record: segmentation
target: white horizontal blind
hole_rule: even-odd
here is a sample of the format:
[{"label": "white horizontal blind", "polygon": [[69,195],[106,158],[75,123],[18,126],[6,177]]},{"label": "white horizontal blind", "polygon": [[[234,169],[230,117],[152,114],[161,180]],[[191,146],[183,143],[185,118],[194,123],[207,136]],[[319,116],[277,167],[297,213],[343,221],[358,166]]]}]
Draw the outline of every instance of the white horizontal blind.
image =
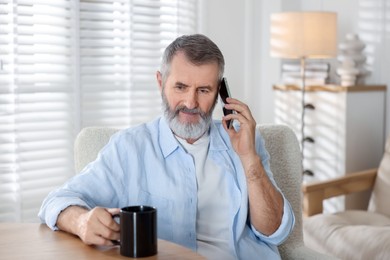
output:
[{"label": "white horizontal blind", "polygon": [[3,68],[0,72],[0,221],[37,221],[37,214],[40,204],[49,191],[65,181],[71,175],[73,166],[72,153],[73,131],[72,127],[73,105],[71,46],[71,18],[70,1],[64,0],[47,1],[41,0],[0,0],[0,58],[3,62]]},{"label": "white horizontal blind", "polygon": [[145,122],[161,113],[161,100],[155,76],[163,49],[178,35],[194,33],[197,31],[197,8],[198,4],[196,0],[116,0],[111,1],[95,0],[82,0],[80,6],[80,25],[81,87],[82,127],[94,125],[112,126],[121,128]]},{"label": "white horizontal blind", "polygon": [[125,127],[147,121],[160,113],[160,96],[155,78],[163,48],[178,35],[197,32],[197,0],[152,0],[148,1],[132,0],[26,0],[0,0],[0,59],[2,64],[0,72],[0,221],[37,221],[37,213],[44,197],[52,190],[74,174],[73,163],[73,141],[81,126],[98,125],[118,127]]},{"label": "white horizontal blind", "polygon": [[129,62],[130,43],[129,39],[130,35],[130,19],[129,15],[130,1],[128,0],[111,1],[93,0],[80,0],[80,60],[81,104],[81,127],[93,125],[114,126],[122,127],[128,125],[129,117],[129,106],[128,102],[130,69]]}]

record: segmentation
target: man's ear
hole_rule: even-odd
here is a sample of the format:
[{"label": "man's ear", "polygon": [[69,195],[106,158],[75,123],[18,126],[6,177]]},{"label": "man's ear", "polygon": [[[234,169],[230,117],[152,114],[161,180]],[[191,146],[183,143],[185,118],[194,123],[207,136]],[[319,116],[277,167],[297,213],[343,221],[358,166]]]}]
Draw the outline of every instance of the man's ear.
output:
[{"label": "man's ear", "polygon": [[156,73],[156,77],[158,84],[160,92],[162,91],[162,75],[160,71],[157,71]]}]

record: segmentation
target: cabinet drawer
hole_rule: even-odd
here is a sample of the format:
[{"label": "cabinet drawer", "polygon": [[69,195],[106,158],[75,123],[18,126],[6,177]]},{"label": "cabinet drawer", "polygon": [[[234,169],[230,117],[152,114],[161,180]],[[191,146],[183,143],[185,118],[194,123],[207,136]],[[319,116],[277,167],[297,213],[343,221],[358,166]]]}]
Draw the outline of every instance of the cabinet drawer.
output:
[{"label": "cabinet drawer", "polygon": [[303,166],[304,170],[308,170],[312,171],[314,175],[312,176],[304,176],[304,183],[308,183],[316,181],[326,180],[332,178],[341,176],[340,165],[338,161],[336,160],[311,159],[310,159],[306,158],[303,161]]},{"label": "cabinet drawer", "polygon": [[289,92],[275,91],[275,123],[280,124],[286,124],[292,126],[296,126],[301,125],[301,110],[302,112],[300,92]]},{"label": "cabinet drawer", "polygon": [[305,137],[311,137],[314,141],[314,143],[308,142],[304,142],[304,157],[310,159],[317,159],[336,160],[339,156],[340,152],[342,148],[340,144],[340,134],[337,129],[331,127],[319,125],[309,126],[305,127]]},{"label": "cabinet drawer", "polygon": [[343,116],[344,111],[336,110],[334,107],[333,110],[323,111],[318,110],[317,106],[315,105],[316,106],[315,110],[313,110],[305,109],[305,115],[304,119],[305,125],[311,126],[312,125],[325,125],[331,127],[338,127],[344,125],[345,120]]},{"label": "cabinet drawer", "polygon": [[305,102],[306,104],[309,103],[313,105],[316,109],[305,109],[305,125],[327,125],[332,127],[336,127],[342,124],[343,120],[344,122],[343,116],[345,112],[345,101],[344,103],[345,95],[342,93],[325,92],[319,93],[310,93],[310,92],[306,95]]}]

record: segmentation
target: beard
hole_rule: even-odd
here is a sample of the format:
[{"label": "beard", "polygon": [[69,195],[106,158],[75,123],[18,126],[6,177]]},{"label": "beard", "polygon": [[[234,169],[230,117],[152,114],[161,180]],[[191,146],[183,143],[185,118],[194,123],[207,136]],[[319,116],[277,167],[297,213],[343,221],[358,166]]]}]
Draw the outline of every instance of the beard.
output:
[{"label": "beard", "polygon": [[[164,114],[165,118],[166,118],[170,128],[174,133],[176,135],[184,139],[193,139],[197,140],[208,130],[211,124],[212,118],[212,113],[217,102],[216,99],[211,109],[207,112],[203,112],[200,108],[196,108],[190,109],[182,105],[175,108],[171,109],[163,89],[162,94],[162,107]],[[179,113],[182,112],[199,115],[199,122],[194,123],[188,122],[181,122],[179,118]]]}]

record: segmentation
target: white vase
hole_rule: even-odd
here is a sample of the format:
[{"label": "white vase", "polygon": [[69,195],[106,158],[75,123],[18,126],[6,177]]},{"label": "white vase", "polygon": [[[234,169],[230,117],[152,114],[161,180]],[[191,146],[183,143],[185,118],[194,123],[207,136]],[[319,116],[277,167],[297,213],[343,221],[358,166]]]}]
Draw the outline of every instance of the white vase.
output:
[{"label": "white vase", "polygon": [[357,69],[355,63],[352,58],[350,58],[346,57],[341,64],[341,65],[337,70],[337,74],[340,75],[341,81],[341,85],[344,86],[352,86],[356,84],[357,75],[359,74],[359,69]]},{"label": "white vase", "polygon": [[361,53],[366,46],[359,38],[360,37],[356,34],[350,33],[346,35],[345,40],[345,41],[340,43],[339,46],[339,50],[345,53]]},{"label": "white vase", "polygon": [[360,39],[357,34],[350,33],[346,35],[345,40],[338,45],[339,49],[339,54],[337,58],[340,63],[340,65],[336,72],[340,76],[341,80],[341,85],[346,86],[351,86],[356,85],[358,78],[360,81],[360,83],[363,83],[364,79],[368,72],[366,68],[365,69],[366,55],[362,52],[366,46]]}]

